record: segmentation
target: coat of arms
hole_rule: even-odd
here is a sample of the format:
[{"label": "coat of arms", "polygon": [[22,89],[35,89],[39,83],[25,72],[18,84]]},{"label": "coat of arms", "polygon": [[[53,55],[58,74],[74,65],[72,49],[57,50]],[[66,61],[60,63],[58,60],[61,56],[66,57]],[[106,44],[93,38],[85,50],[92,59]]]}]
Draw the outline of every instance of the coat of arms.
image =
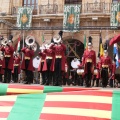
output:
[{"label": "coat of arms", "polygon": [[119,23],[120,21],[120,12],[117,12],[116,18]]},{"label": "coat of arms", "polygon": [[23,17],[22,15],[21,20],[23,24],[27,22],[28,20],[27,16],[25,15],[27,14],[23,14]]}]

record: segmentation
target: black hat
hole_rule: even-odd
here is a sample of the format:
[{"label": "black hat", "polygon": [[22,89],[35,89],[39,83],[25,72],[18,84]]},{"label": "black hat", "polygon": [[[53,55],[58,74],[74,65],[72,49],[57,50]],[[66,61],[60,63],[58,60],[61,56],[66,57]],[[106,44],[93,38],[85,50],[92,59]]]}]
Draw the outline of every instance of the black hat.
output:
[{"label": "black hat", "polygon": [[4,39],[3,36],[0,36],[0,40],[3,40]]},{"label": "black hat", "polygon": [[93,37],[89,36],[88,41],[88,46],[91,46],[92,44],[92,38]]},{"label": "black hat", "polygon": [[9,35],[9,36],[8,40],[12,40],[13,39],[13,35]]},{"label": "black hat", "polygon": [[61,37],[61,39],[63,35],[63,31],[59,31],[59,33],[58,33]]},{"label": "black hat", "polygon": [[104,47],[104,53],[106,53],[108,48],[107,43],[105,43],[103,49]]},{"label": "black hat", "polygon": [[53,38],[51,39],[51,43],[54,43]]}]

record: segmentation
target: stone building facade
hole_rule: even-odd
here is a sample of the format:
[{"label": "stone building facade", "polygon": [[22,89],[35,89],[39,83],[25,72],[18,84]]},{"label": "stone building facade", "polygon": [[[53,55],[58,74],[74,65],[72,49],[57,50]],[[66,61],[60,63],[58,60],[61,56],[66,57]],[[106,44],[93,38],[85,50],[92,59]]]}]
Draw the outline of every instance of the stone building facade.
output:
[{"label": "stone building facade", "polygon": [[[78,4],[82,4],[82,6],[80,18],[80,27],[84,27],[91,26],[95,27],[98,26],[110,26],[110,18],[111,8],[111,4],[114,0],[0,0],[0,5],[1,3],[0,10],[0,34],[7,37],[9,34],[13,34],[14,38],[13,37],[14,44],[15,44],[19,35],[22,31],[18,30],[15,30],[9,29],[16,25],[17,14],[17,10],[19,6],[28,6],[32,5],[34,7],[32,21],[32,27],[49,27],[54,26],[58,27],[63,25],[63,18],[64,14],[63,13],[64,5],[69,3],[71,4],[76,2]],[[82,50],[83,48],[84,34],[86,34],[86,37],[92,36],[93,40],[93,48],[97,53],[98,51],[99,42],[100,32],[102,36],[103,44],[106,40],[110,40],[113,36],[119,34],[119,30],[110,30],[106,28],[107,29],[87,29],[83,30],[82,28],[79,32],[74,33],[68,32],[64,32],[63,35],[63,41],[75,40],[76,41],[80,42],[82,45]],[[47,42],[51,41],[51,38],[59,32],[59,30],[49,30],[45,29],[47,30],[34,30],[24,31],[24,33],[25,37],[30,34],[34,35],[36,41],[40,46],[42,43],[41,37],[44,32],[44,36]],[[70,57],[72,56],[72,58],[76,57],[73,53]],[[83,52],[79,54],[81,58]],[[77,48],[75,51],[78,50]]]}]

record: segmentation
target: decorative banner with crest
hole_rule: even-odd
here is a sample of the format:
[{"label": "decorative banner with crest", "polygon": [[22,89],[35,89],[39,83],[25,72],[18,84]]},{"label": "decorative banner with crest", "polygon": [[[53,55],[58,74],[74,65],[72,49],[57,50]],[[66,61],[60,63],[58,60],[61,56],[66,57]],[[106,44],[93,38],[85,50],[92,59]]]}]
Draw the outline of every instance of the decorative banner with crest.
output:
[{"label": "decorative banner with crest", "polygon": [[28,28],[28,30],[31,26],[32,18],[32,14],[33,8],[31,7],[19,7],[18,9],[17,22],[17,27],[20,29],[24,29]]},{"label": "decorative banner with crest", "polygon": [[63,27],[63,31],[66,32],[75,32],[79,31],[80,21],[80,13],[81,5],[65,5],[64,8],[64,12]]},{"label": "decorative banner with crest", "polygon": [[117,27],[120,25],[120,3],[112,3],[111,8],[111,17],[110,26],[112,26],[116,28]]}]

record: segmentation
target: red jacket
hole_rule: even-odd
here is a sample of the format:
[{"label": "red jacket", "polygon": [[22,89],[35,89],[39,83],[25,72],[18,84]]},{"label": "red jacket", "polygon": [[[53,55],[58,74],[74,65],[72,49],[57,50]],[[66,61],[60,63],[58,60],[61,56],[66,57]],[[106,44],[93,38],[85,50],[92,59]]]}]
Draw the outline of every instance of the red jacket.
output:
[{"label": "red jacket", "polygon": [[0,58],[0,74],[4,74],[4,68],[3,70],[4,66],[4,60],[1,60]]},{"label": "red jacket", "polygon": [[28,70],[33,71],[34,69],[33,65],[33,61],[34,51],[29,49],[25,47],[25,49],[24,47],[21,51],[24,53],[24,57],[21,65],[21,69],[25,70],[25,60],[27,56],[30,60],[28,68]]},{"label": "red jacket", "polygon": [[96,54],[94,50],[88,51],[89,50],[85,50],[83,56],[82,64],[85,68],[84,69],[86,75],[87,71],[87,64],[88,60],[91,60],[92,64],[91,71],[93,74],[94,66],[96,66]]},{"label": "red jacket", "polygon": [[20,74],[20,64],[21,58],[19,57],[15,57],[13,58],[14,60],[13,69],[12,73],[14,73],[14,67],[17,66],[18,66],[18,74]]},{"label": "red jacket", "polygon": [[[39,52],[39,55],[41,59],[38,69],[39,72],[46,71],[47,69],[46,56],[46,54],[44,50],[43,52]],[[43,67],[42,68],[42,63],[44,63]]]},{"label": "red jacket", "polygon": [[[2,46],[1,51],[4,51],[4,57],[5,55],[4,60],[5,58],[5,57],[9,56],[10,58],[8,65],[8,69],[13,69],[13,58],[14,48],[11,46],[5,46],[7,47],[3,47]],[[6,66],[5,67],[6,69]]]},{"label": "red jacket", "polygon": [[65,71],[65,56],[66,46],[64,44],[60,44],[58,45],[54,45],[50,47],[52,50],[53,48],[53,50],[55,54],[54,59],[53,57],[53,62],[51,67],[51,71],[54,71],[55,67],[55,61],[57,57],[61,57],[62,61],[61,59],[61,71]]}]

